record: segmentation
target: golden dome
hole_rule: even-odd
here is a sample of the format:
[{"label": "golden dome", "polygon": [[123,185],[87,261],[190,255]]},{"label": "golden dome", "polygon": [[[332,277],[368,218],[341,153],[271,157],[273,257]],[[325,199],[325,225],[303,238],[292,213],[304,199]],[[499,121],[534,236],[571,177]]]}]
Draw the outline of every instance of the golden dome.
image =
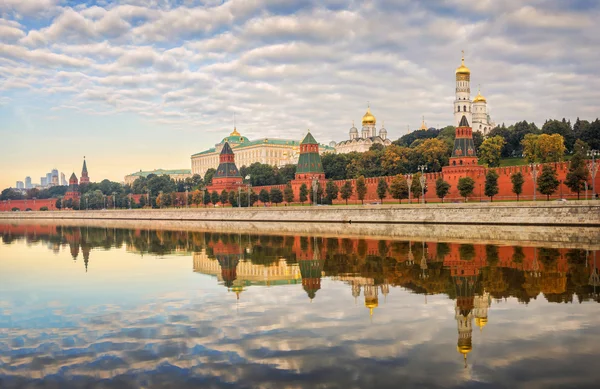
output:
[{"label": "golden dome", "polygon": [[427,130],[426,123],[425,125],[424,116],[422,122],[420,129],[419,127],[419,130]]},{"label": "golden dome", "polygon": [[482,317],[484,318],[476,318],[475,321],[476,325],[481,329],[486,326],[486,325],[488,321],[487,317]]},{"label": "golden dome", "polygon": [[237,130],[235,126],[233,132],[230,133],[230,136],[240,136],[240,134]]},{"label": "golden dome", "polygon": [[461,74],[466,75],[470,75],[470,70],[469,68],[465,66],[464,59],[464,51],[463,53],[461,64],[461,66],[456,69],[456,75]]},{"label": "golden dome", "polygon": [[481,95],[480,90],[475,98],[474,97],[473,103],[476,103],[481,102],[485,103],[487,102],[484,96]]},{"label": "golden dome", "polygon": [[466,356],[466,354],[470,353],[472,351],[472,347],[469,343],[469,345],[465,345],[457,346],[457,351],[462,354]]},{"label": "golden dome", "polygon": [[370,110],[370,107],[368,107],[367,111],[363,117],[362,120],[362,124],[363,126],[368,125],[375,125],[376,123],[376,119],[372,114]]}]

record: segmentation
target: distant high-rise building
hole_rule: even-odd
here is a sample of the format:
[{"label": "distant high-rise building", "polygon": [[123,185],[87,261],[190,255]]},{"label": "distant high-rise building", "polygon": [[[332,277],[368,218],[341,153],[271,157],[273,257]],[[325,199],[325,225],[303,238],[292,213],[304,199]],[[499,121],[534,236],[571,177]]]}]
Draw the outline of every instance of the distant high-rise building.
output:
[{"label": "distant high-rise building", "polygon": [[40,186],[42,187],[46,187],[47,185],[47,178],[45,177],[41,177],[40,180]]},{"label": "distant high-rise building", "polygon": [[48,186],[52,185],[52,173],[47,173],[46,176],[46,186]]},{"label": "distant high-rise building", "polygon": [[63,173],[61,173],[61,185],[63,186],[67,186],[68,184],[68,182],[66,180],[65,174]]},{"label": "distant high-rise building", "polygon": [[17,181],[16,184],[16,188],[19,189],[24,189],[25,186],[24,185],[23,181]]},{"label": "distant high-rise building", "polygon": [[59,173],[57,169],[52,169],[51,174],[51,184],[54,186],[58,186],[59,184],[59,178],[58,173]]},{"label": "distant high-rise building", "polygon": [[27,176],[25,179],[25,187],[26,189],[30,189],[34,186],[32,186],[32,181],[30,176]]}]

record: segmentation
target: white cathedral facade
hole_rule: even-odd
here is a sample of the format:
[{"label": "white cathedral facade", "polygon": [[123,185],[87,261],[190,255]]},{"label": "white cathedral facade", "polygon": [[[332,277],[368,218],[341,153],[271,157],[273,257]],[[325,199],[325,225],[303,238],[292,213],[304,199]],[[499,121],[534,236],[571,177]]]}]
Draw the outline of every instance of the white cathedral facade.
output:
[{"label": "white cathedral facade", "polygon": [[464,115],[474,131],[480,131],[485,135],[497,125],[490,118],[487,107],[487,101],[480,91],[475,98],[471,101],[470,92],[470,69],[465,66],[463,54],[461,66],[456,69],[456,86],[454,108],[454,125],[458,126],[463,115]]},{"label": "white cathedral facade", "polygon": [[391,145],[392,142],[387,138],[387,130],[382,126],[378,133],[376,127],[376,119],[368,107],[367,111],[362,119],[362,128],[360,133],[354,125],[349,129],[349,139],[338,143],[332,142],[331,141],[330,146],[335,148],[335,152],[339,154],[354,152],[363,152],[368,151],[373,144],[380,144],[385,147]]}]

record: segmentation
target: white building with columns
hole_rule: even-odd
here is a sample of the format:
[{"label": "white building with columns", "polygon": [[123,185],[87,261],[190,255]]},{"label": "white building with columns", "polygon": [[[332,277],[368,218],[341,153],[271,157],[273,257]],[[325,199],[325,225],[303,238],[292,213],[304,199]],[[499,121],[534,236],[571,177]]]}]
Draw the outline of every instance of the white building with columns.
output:
[{"label": "white building with columns", "polygon": [[387,130],[382,126],[378,133],[376,127],[376,119],[368,107],[367,111],[362,119],[362,128],[360,134],[357,128],[353,125],[349,131],[349,139],[338,143],[332,142],[331,141],[330,146],[335,147],[335,152],[341,154],[355,152],[363,152],[368,151],[373,144],[380,144],[385,147],[391,145],[392,142],[387,138]]},{"label": "white building with columns", "polygon": [[456,77],[456,86],[454,108],[455,127],[459,125],[461,119],[464,115],[474,131],[480,131],[485,135],[497,125],[491,119],[487,107],[487,101],[480,91],[475,98],[471,101],[470,92],[470,69],[465,64],[463,54],[461,66],[457,68],[455,73]]}]

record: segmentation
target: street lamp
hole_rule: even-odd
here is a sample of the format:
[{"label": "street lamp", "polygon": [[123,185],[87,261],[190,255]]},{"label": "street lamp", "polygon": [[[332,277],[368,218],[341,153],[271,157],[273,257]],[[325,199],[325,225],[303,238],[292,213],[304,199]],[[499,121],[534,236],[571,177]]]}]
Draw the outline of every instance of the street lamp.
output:
[{"label": "street lamp", "polygon": [[251,207],[251,185],[250,178],[251,180],[251,175],[246,175],[245,180],[247,180],[248,196],[248,207]]},{"label": "street lamp", "polygon": [[420,165],[419,164],[418,169],[421,173],[421,174],[419,178],[422,190],[422,203],[425,204],[425,194],[424,190],[425,190],[426,179],[425,175],[425,171],[427,171],[427,166],[425,165]]},{"label": "street lamp", "polygon": [[112,192],[113,198],[113,210],[116,210],[116,192]]},{"label": "street lamp", "polygon": [[533,183],[533,199],[534,203],[536,201],[537,181],[537,164],[533,163],[530,164]]},{"label": "street lamp", "polygon": [[147,192],[149,209],[150,208],[152,208],[151,199],[150,194],[151,192],[148,188]]},{"label": "street lamp", "polygon": [[238,208],[241,208],[241,186],[238,186]]},{"label": "street lamp", "polygon": [[589,165],[589,169],[592,177],[592,199],[596,198],[596,194],[595,181],[596,175],[598,168],[596,164],[595,158],[599,156],[600,156],[600,151],[596,150],[589,150],[587,153],[588,157],[592,157],[592,161]]},{"label": "street lamp", "polygon": [[411,190],[413,179],[413,178],[412,174],[408,174],[407,177],[408,191],[408,195],[409,205],[411,202]]},{"label": "street lamp", "polygon": [[132,207],[132,195],[133,194],[129,193],[129,208],[131,211]]},{"label": "street lamp", "polygon": [[315,206],[317,202],[317,198],[318,182],[316,178],[314,176],[312,181],[313,197],[313,206]]},{"label": "street lamp", "polygon": [[186,186],[185,193],[185,203],[187,209],[189,207],[188,200],[188,186]]}]

